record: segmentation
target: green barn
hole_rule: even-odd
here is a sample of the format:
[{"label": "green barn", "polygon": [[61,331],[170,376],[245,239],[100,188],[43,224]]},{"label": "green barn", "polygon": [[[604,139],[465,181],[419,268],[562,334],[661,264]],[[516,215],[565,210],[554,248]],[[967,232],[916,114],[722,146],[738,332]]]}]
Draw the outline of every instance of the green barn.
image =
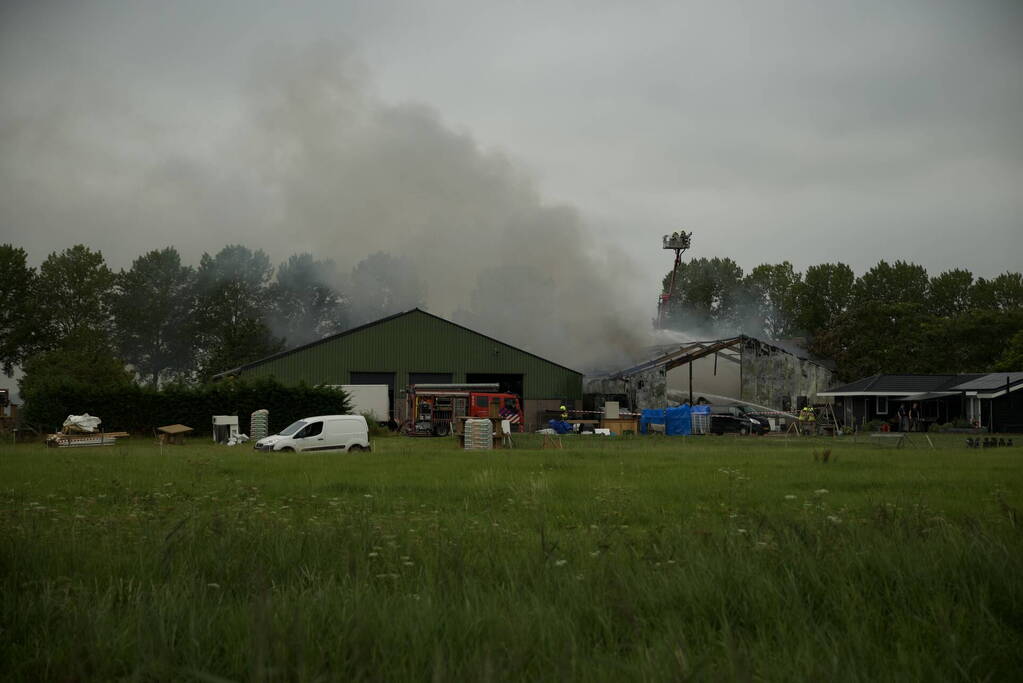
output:
[{"label": "green barn", "polygon": [[393,418],[400,422],[404,418],[406,387],[419,383],[498,383],[503,391],[511,391],[522,396],[527,428],[533,429],[543,421],[543,411],[556,409],[561,402],[573,403],[582,399],[582,373],[578,372],[437,316],[416,308],[291,349],[222,373],[216,377],[262,378],[272,377],[285,384],[332,385],[384,384],[388,386]]}]

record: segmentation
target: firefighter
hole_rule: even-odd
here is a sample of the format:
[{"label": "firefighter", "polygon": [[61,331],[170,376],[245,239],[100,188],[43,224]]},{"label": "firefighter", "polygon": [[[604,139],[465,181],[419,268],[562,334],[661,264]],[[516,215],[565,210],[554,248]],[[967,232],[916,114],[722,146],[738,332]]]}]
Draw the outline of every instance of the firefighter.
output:
[{"label": "firefighter", "polygon": [[800,431],[804,431],[808,430],[812,432],[815,425],[815,414],[812,407],[809,405],[805,405],[800,411],[798,419],[800,424]]},{"label": "firefighter", "polygon": [[559,407],[560,413],[560,419],[563,421],[567,421],[569,416],[568,410],[564,404]]}]

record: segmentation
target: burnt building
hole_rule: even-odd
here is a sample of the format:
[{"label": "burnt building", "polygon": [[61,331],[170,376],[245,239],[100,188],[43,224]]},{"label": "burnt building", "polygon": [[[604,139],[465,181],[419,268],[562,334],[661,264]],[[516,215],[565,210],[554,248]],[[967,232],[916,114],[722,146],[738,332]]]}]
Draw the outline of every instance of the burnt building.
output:
[{"label": "burnt building", "polygon": [[762,340],[745,335],[722,339],[692,342],[653,349],[650,359],[621,370],[587,377],[584,382],[584,390],[597,408],[603,400],[618,400],[634,410],[663,407],[686,398],[694,400],[702,396],[715,400],[728,399],[784,411],[795,410],[807,403],[816,403],[821,392],[833,383],[834,364],[811,354],[794,342],[783,340]]}]

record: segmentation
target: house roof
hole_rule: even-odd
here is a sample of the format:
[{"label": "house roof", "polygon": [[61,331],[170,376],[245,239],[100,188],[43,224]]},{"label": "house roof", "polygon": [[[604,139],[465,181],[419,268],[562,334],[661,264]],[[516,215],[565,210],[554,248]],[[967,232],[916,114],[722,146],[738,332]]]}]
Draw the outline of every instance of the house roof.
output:
[{"label": "house roof", "polygon": [[818,393],[822,396],[896,396],[922,400],[965,392],[990,397],[1003,394],[1008,380],[1011,391],[1023,387],[1023,371],[1013,373],[986,373],[918,375],[908,374],[875,375]]},{"label": "house roof", "polygon": [[988,391],[1004,389],[1007,384],[1011,386],[1023,382],[1023,372],[1012,372],[1008,373],[991,373],[975,377],[954,386],[952,390],[959,391]]},{"label": "house roof", "polygon": [[397,313],[341,332],[326,336],[312,342],[285,350],[277,353],[219,373],[213,376],[213,380],[218,380],[241,372],[279,358],[285,357],[312,347],[355,334],[362,331],[389,321],[416,313],[422,314],[443,322],[449,325],[462,329],[532,357],[576,374],[583,375],[578,371],[572,369],[477,331],[428,312],[417,307],[406,311]]},{"label": "house roof", "polygon": [[981,376],[975,375],[943,374],[939,375],[895,374],[877,374],[817,394],[823,396],[875,395],[884,396],[902,396],[945,391],[957,384]]},{"label": "house roof", "polygon": [[953,387],[956,392],[962,392],[982,398],[994,398],[1002,395],[1009,391],[1015,391],[1023,387],[1023,372],[1008,372],[1006,373],[991,373],[973,378]]}]

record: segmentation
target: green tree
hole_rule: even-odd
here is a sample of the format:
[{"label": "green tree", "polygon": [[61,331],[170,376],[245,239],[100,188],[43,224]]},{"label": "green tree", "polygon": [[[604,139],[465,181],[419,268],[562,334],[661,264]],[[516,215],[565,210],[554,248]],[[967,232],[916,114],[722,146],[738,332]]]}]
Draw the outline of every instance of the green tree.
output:
[{"label": "green tree", "polygon": [[971,309],[972,302],[973,277],[969,270],[953,269],[944,272],[935,277],[931,278],[928,290],[929,304],[930,311],[936,315],[943,316],[957,316],[965,313]]},{"label": "green tree", "polygon": [[110,307],[116,276],[107,266],[100,252],[94,252],[83,245],[76,245],[59,253],[51,253],[39,268],[33,305],[40,333],[35,336],[38,350],[54,348],[79,330],[88,329],[109,332],[111,319]]},{"label": "green tree", "polygon": [[823,331],[814,341],[814,351],[837,361],[840,379],[847,381],[879,373],[931,372],[927,355],[927,324],[930,319],[923,304],[877,301],[859,303],[837,316],[832,326]]},{"label": "green tree", "polygon": [[1023,329],[1013,336],[996,363],[994,367],[994,371],[1005,372],[1023,372]]},{"label": "green tree", "polygon": [[46,409],[42,404],[48,397],[57,395],[66,390],[78,391],[84,389],[99,391],[125,388],[133,385],[132,374],[126,370],[123,362],[114,355],[107,336],[101,331],[89,329],[83,326],[74,330],[51,349],[32,355],[23,364],[24,375],[19,381],[19,391],[26,405],[27,414],[31,416],[34,409],[38,415]]},{"label": "green tree", "polygon": [[929,280],[926,269],[922,266],[898,260],[891,264],[882,260],[858,279],[853,288],[854,299],[857,305],[867,302],[906,303],[923,305],[927,303]]},{"label": "green tree", "polygon": [[14,366],[22,363],[33,343],[35,328],[32,315],[36,272],[27,265],[26,251],[4,243],[0,248],[0,365],[3,371],[8,377],[12,376]]},{"label": "green tree", "polygon": [[813,336],[821,334],[831,328],[839,316],[848,309],[852,302],[855,276],[851,268],[843,263],[826,263],[808,267],[801,281],[794,285],[794,306],[795,327],[800,331]]},{"label": "green tree", "polygon": [[315,261],[310,253],[293,255],[277,268],[275,281],[268,287],[271,304],[270,324],[275,333],[283,337],[289,346],[296,346],[344,330],[347,322],[346,301],[335,285],[338,277],[335,263],[331,260]]},{"label": "green tree", "polygon": [[[682,330],[704,329],[711,334],[723,334],[735,332],[738,327],[738,305],[741,294],[743,271],[731,258],[694,259],[680,264],[664,323],[667,328]],[[662,283],[663,291],[667,292],[671,283],[672,273],[668,272]]]},{"label": "green tree", "polygon": [[743,331],[754,336],[765,335],[769,338],[780,338],[794,334],[797,291],[802,279],[800,274],[796,272],[790,262],[786,261],[780,264],[762,264],[753,269],[742,281],[742,294],[738,308]]},{"label": "green tree", "polygon": [[265,321],[265,316],[270,307],[269,286],[273,269],[266,254],[260,250],[254,252],[241,245],[228,245],[214,256],[204,253],[196,273],[193,298],[193,313],[190,327],[193,338],[194,369],[200,379],[207,379],[217,373],[261,358],[281,350],[283,342],[274,337]]},{"label": "green tree", "polygon": [[927,326],[926,353],[923,359],[927,364],[923,372],[948,373],[985,372],[996,371],[1016,335],[1023,330],[1023,311],[975,310],[953,317],[934,317]]},{"label": "green tree", "polygon": [[1020,273],[1006,272],[990,280],[983,278],[978,278],[971,292],[973,308],[977,310],[990,310],[1009,311],[1023,308],[1023,277]]},{"label": "green tree", "polygon": [[191,297],[195,274],[194,268],[182,265],[179,253],[172,246],[163,249],[151,251],[135,260],[130,269],[118,275],[111,307],[113,313],[116,344],[123,359],[133,365],[141,378],[155,386],[161,379],[181,376],[188,370],[191,354],[191,337],[188,327],[192,304]]}]

